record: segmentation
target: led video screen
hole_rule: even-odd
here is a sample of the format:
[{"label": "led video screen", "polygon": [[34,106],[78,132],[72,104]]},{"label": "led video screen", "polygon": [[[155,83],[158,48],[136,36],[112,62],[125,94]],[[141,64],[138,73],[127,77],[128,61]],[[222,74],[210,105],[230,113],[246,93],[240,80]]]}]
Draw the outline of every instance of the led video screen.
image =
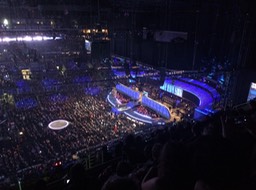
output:
[{"label": "led video screen", "polygon": [[248,93],[247,101],[249,101],[256,98],[256,83],[252,82],[250,86],[249,95]]}]

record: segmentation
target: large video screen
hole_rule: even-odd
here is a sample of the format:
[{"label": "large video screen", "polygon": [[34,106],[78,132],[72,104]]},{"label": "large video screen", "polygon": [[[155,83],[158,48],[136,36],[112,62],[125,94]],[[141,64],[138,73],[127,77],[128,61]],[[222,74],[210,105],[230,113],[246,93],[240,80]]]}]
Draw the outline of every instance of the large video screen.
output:
[{"label": "large video screen", "polygon": [[164,85],[159,88],[163,90],[169,92],[177,96],[182,97],[183,97],[183,89],[175,86],[175,85],[167,83],[168,82],[164,82]]},{"label": "large video screen", "polygon": [[91,43],[89,40],[85,40],[85,47],[86,49],[88,54],[92,53],[91,52],[92,41]]},{"label": "large video screen", "polygon": [[249,95],[248,93],[247,101],[249,101],[256,98],[256,83],[252,82],[250,86]]}]

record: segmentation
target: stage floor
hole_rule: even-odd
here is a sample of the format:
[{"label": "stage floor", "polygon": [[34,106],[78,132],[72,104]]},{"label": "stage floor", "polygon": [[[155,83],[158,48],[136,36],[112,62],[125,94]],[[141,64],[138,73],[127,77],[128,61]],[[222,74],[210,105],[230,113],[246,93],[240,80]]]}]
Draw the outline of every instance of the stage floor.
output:
[{"label": "stage floor", "polygon": [[171,122],[171,120],[167,120],[163,118],[151,118],[150,116],[141,114],[136,111],[136,106],[140,105],[136,102],[130,102],[125,105],[120,104],[116,99],[112,93],[113,92],[110,92],[107,97],[108,102],[120,113],[124,113],[125,115],[131,119],[142,122],[146,124],[161,125]]}]

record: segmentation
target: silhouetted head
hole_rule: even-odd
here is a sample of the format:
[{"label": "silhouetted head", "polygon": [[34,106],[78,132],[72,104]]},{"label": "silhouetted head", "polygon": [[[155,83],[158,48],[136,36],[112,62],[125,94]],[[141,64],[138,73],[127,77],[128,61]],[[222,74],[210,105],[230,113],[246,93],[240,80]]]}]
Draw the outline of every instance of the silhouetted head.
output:
[{"label": "silhouetted head", "polygon": [[138,190],[140,189],[138,184],[132,179],[127,177],[124,177],[120,178],[116,178],[112,180],[106,182],[102,188],[102,190]]}]

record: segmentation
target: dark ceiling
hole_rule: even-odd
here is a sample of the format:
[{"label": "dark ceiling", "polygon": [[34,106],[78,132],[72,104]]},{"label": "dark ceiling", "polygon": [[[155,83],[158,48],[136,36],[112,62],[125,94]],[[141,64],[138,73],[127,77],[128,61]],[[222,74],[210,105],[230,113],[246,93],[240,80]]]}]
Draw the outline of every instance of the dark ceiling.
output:
[{"label": "dark ceiling", "polygon": [[[228,55],[236,60],[239,53],[246,55],[251,65],[255,65],[256,55],[254,51],[256,47],[256,19],[254,0],[0,0],[0,6],[1,10],[0,15],[3,19],[6,15],[18,20],[22,15],[26,20],[37,19],[56,19],[60,26],[66,28],[71,27],[75,19],[80,28],[89,28],[94,26],[99,23],[108,27],[110,32],[115,33],[119,31],[123,32],[140,31],[144,28],[151,30],[163,30],[188,32],[188,44],[192,50],[195,44],[199,44],[198,53],[205,54],[219,54]],[[27,14],[18,13],[18,9],[22,12],[26,10]],[[39,11],[39,15],[34,13]]]}]

